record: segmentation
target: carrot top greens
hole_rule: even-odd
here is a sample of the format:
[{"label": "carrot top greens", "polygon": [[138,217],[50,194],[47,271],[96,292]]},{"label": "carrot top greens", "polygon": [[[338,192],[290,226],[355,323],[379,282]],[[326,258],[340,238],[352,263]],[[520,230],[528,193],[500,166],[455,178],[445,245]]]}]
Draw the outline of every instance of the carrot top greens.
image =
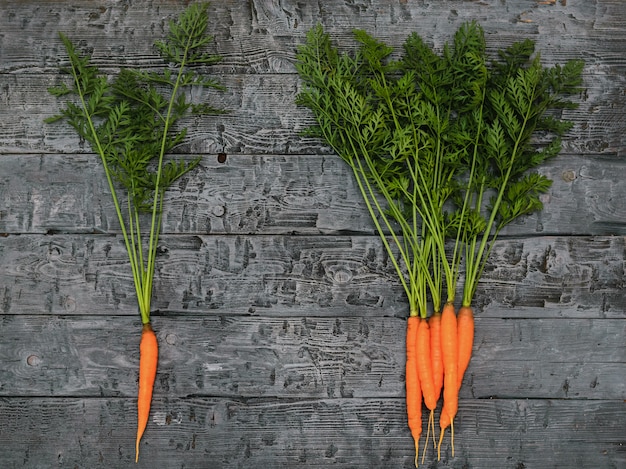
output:
[{"label": "carrot top greens", "polygon": [[208,24],[208,4],[194,4],[183,11],[176,22],[171,21],[166,39],[155,42],[155,47],[166,64],[160,72],[123,69],[111,80],[92,64],[89,56],[81,56],[69,38],[59,33],[69,57],[69,65],[62,70],[71,75],[71,83],[50,88],[48,92],[58,97],[73,96],[59,115],[46,119],[47,123],[63,120],[68,122],[99,156],[102,162],[130,261],[142,322],[149,323],[155,261],[162,217],[164,193],[173,182],[198,165],[200,158],[176,161],[164,157],[186,137],[186,128],[179,129],[176,125],[180,119],[189,114],[212,114],[223,112],[205,103],[192,103],[183,89],[194,86],[224,90],[216,80],[202,76],[195,66],[209,66],[220,61],[221,57],[204,52],[213,39],[206,31]]},{"label": "carrot top greens", "polygon": [[583,62],[573,59],[564,66],[542,67],[531,40],[515,43],[490,60],[487,56],[483,29],[475,22],[467,22],[457,30],[452,44],[446,44],[439,55],[414,32],[407,38],[399,58],[392,60],[393,49],[360,29],[353,32],[359,47],[352,53],[340,53],[320,25],[309,30],[305,43],[298,48],[296,67],[304,85],[296,103],[313,110],[317,123],[308,130],[308,134],[322,138],[351,168],[368,210],[395,267],[410,304],[410,315],[426,317],[429,298],[435,311],[440,311],[445,286],[445,302],[454,302],[463,261],[466,273],[463,288],[463,305],[470,304],[494,241],[503,227],[517,218],[543,208],[539,197],[549,189],[551,181],[543,175],[529,171],[560,152],[562,135],[571,127],[571,123],[560,120],[556,109],[576,106],[566,97],[579,92]]}]

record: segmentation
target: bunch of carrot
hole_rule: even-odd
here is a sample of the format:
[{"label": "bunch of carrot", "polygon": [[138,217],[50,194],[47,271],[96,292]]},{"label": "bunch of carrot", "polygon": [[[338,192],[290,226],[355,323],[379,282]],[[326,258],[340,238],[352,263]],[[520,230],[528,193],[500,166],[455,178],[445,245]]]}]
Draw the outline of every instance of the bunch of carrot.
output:
[{"label": "bunch of carrot", "polygon": [[452,441],[452,456],[454,456],[454,419],[458,409],[459,391],[472,354],[474,331],[474,319],[472,307],[461,307],[457,315],[453,304],[447,302],[441,313],[435,313],[428,320],[415,316],[409,316],[407,323],[406,352],[406,392],[408,424],[415,443],[415,464],[418,465],[419,441],[422,434],[422,400],[430,412],[428,423],[427,444],[431,430],[433,441],[435,432],[433,415],[443,390],[444,403],[439,421],[440,435],[437,451],[439,460],[445,428],[451,427]]},{"label": "bunch of carrot", "polygon": [[[415,32],[406,39],[400,60],[390,60],[393,49],[360,29],[353,32],[359,46],[353,54],[339,52],[320,25],[308,31],[306,43],[298,48],[296,67],[304,84],[296,102],[311,109],[317,121],[305,134],[323,139],[350,167],[373,222],[407,296],[410,308],[406,334],[406,401],[409,427],[415,443],[415,462],[417,466],[424,404],[429,411],[426,439],[435,438],[435,411],[442,395],[443,401],[439,421],[440,433],[437,451],[439,458],[445,430],[450,426],[454,453],[454,422],[459,404],[459,391],[471,357],[474,335],[473,298],[494,242],[504,226],[520,217],[541,209],[540,196],[549,190],[551,180],[530,170],[561,151],[561,137],[572,125],[558,118],[558,110],[576,106],[564,97],[580,92],[582,61],[572,60],[564,66],[542,67],[532,41],[525,40],[498,52],[497,60],[487,58],[484,32],[476,22],[464,23],[455,34],[453,44],[446,44],[439,55]],[[456,312],[456,295],[463,265],[464,273],[461,304]]]}]

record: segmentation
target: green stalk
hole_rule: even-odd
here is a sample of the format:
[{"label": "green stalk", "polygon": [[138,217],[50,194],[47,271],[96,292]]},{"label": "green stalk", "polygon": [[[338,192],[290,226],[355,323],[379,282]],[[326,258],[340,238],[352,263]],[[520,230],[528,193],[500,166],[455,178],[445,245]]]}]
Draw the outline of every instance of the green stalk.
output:
[{"label": "green stalk", "polygon": [[[403,246],[384,210],[378,201],[377,192],[371,185],[365,169],[360,158],[357,156],[351,159],[350,163],[357,178],[357,183],[362,194],[371,217],[392,262],[409,300],[411,315],[417,314],[418,308],[414,286],[415,281],[408,252]],[[397,208],[372,164],[367,149],[359,142],[360,150],[376,183],[378,188],[387,202],[390,209],[397,214]],[[404,273],[397,262],[393,251],[384,234],[385,233],[377,217],[382,219],[395,244],[404,263],[409,277],[408,285],[404,277]],[[414,239],[401,227],[404,234],[404,241],[412,243]],[[359,153],[352,139],[350,139],[353,155],[358,155]]]},{"label": "green stalk", "polygon": [[[321,107],[315,110],[323,117],[332,122],[340,132],[343,148],[336,147],[333,143],[333,136],[327,132],[326,128],[322,128],[326,141],[330,143],[338,154],[343,155],[343,159],[350,166],[371,218],[379,235],[384,247],[388,254],[409,301],[411,315],[417,315],[419,310],[419,303],[417,299],[415,272],[406,247],[400,240],[377,197],[378,192],[384,197],[393,213],[395,213],[394,219],[401,218],[393,199],[385,189],[385,186],[373,165],[367,148],[360,139],[357,144],[344,127]],[[404,277],[404,273],[395,257],[395,253],[385,235],[384,226],[389,233],[405,266],[409,279],[408,283]],[[407,234],[411,232],[406,227],[406,223],[402,224],[404,242],[414,246],[413,236]],[[362,155],[370,174],[374,177],[379,192],[369,182],[368,172],[358,155]],[[347,147],[349,151],[349,156],[345,155]],[[379,218],[384,222],[382,226]]]},{"label": "green stalk", "polygon": [[[384,231],[379,221],[378,217],[382,218],[385,225],[391,234],[395,245],[398,246],[399,252],[405,264],[409,265],[408,258],[397,237],[391,224],[385,214],[376,197],[376,193],[367,180],[367,177],[361,162],[355,163],[355,159],[358,160],[355,144],[349,136],[348,138],[342,130],[341,134],[342,144],[352,149],[350,156],[345,156],[344,149],[337,147],[333,142],[333,136],[327,132],[327,128],[323,127],[321,129],[325,139],[333,148],[344,160],[351,168],[359,189],[371,218],[380,237],[384,247],[397,273],[403,287],[411,304],[412,294],[411,289],[405,280],[402,270],[397,262],[395,258],[395,254],[388,241],[384,235]],[[341,129],[340,124],[322,108],[319,107],[314,110]],[[411,310],[415,306],[412,303]],[[345,142],[347,137],[349,143]]]},{"label": "green stalk", "polygon": [[157,167],[156,182],[154,192],[151,222],[148,246],[148,253],[146,275],[148,281],[144,283],[143,287],[144,303],[141,312],[142,323],[146,324],[150,322],[150,301],[152,294],[153,277],[155,268],[156,252],[159,234],[159,227],[157,227],[157,217],[160,225],[163,193],[160,186],[162,174],[163,159],[166,151],[168,135],[171,122],[172,111],[176,100],[191,44],[191,36],[189,36],[184,50],[183,57],[180,64],[177,76],[170,98],[165,118]]},{"label": "green stalk", "polygon": [[[152,292],[156,257],[157,242],[153,243],[149,251],[148,266],[145,273],[144,289],[148,294],[143,298],[147,298],[147,304],[144,305],[145,311],[149,311],[147,317],[142,316],[142,322],[145,324],[151,321],[149,316],[151,293]],[[163,209],[162,205],[163,193],[161,193],[159,199],[159,203],[160,205],[157,214],[156,227],[156,231],[154,234],[154,239],[158,240],[161,226]]]},{"label": "green stalk", "polygon": [[[411,160],[406,160],[412,180],[412,194],[405,192],[412,204],[413,228],[409,229],[409,224],[399,212],[395,218],[400,221],[406,236],[410,236],[415,243],[413,250],[414,254],[413,265],[413,278],[417,285],[421,316],[426,317],[427,290],[426,285],[430,289],[435,311],[439,309],[440,301],[441,277],[437,277],[432,274],[429,267],[429,260],[432,250],[427,248],[430,244],[433,236],[437,237],[436,230],[433,230],[432,217],[427,215],[433,215],[424,202],[424,197],[420,188],[428,183],[421,173],[417,174],[412,168]],[[379,68],[377,76],[379,85],[385,90],[383,98],[392,118],[395,128],[399,130],[402,128],[391,95],[388,82],[384,73]],[[418,160],[419,156],[419,141],[414,123],[411,120],[415,150],[414,161],[416,161],[415,168],[419,168]],[[418,216],[425,222],[422,226],[421,244],[418,245],[417,237],[418,229]],[[383,194],[387,193],[385,184],[379,179],[378,184]],[[426,211],[420,210],[416,202],[419,197],[422,205],[426,207]],[[372,173],[377,174],[374,166],[370,161],[369,168]],[[426,225],[430,226],[430,230],[426,230]],[[431,191],[427,191],[427,195],[431,195]]]},{"label": "green stalk", "polygon": [[405,251],[400,242],[389,221],[376,198],[376,193],[363,175],[359,164],[352,167],[356,180],[371,218],[375,225],[376,230],[379,235],[392,263],[409,301],[411,315],[418,315],[418,306],[415,300],[415,294],[413,288],[413,283],[410,278],[408,282],[405,280],[403,271],[395,258],[395,254],[384,233],[383,228],[378,220],[378,216],[382,218],[402,258],[410,273],[410,262]]},{"label": "green stalk", "polygon": [[[425,290],[421,284],[427,282],[432,285],[432,278],[428,270],[428,263],[425,257],[427,253],[423,246],[424,240],[418,242],[417,231],[417,221],[415,215],[413,221],[413,228],[408,222],[398,208],[395,201],[389,192],[385,183],[378,172],[366,148],[361,141],[360,150],[366,163],[368,172],[374,180],[378,191],[386,201],[392,213],[393,217],[400,225],[404,241],[409,246],[403,249],[396,234],[383,209],[379,204],[376,197],[376,192],[369,184],[367,176],[365,179],[371,196],[374,201],[379,213],[402,255],[409,277],[409,298],[412,312],[426,318],[426,305]],[[367,174],[358,158],[359,169],[362,174]],[[418,212],[418,208],[413,204],[414,215]],[[409,256],[409,251],[413,252],[413,261]],[[419,185],[413,184],[415,191]],[[403,275],[399,270],[399,275]]]},{"label": "green stalk", "polygon": [[[468,259],[471,259],[466,270],[466,279],[462,302],[463,306],[470,306],[475,293],[480,276],[486,264],[487,260],[499,231],[492,233],[493,226],[506,189],[510,178],[514,162],[517,156],[524,133],[530,119],[531,107],[529,106],[526,111],[521,127],[514,144],[506,173],[498,192],[477,251],[467,252]],[[536,87],[534,88],[532,98],[529,102],[533,103],[536,97],[535,93]],[[471,243],[475,245],[476,239]],[[489,249],[485,252],[488,245]]]},{"label": "green stalk", "polygon": [[[126,227],[117,195],[101,141],[98,137],[94,123],[85,100],[85,92],[87,91],[82,88],[75,62],[75,55],[74,48],[66,37],[61,34],[61,37],[67,48],[70,56],[70,61],[73,79],[78,92],[78,96],[85,119],[86,118],[90,133],[96,146],[96,149],[103,165],[107,182],[112,198],[122,233],[134,279],[140,278],[139,267],[132,255],[132,246],[128,236]],[[139,284],[134,281],[138,302],[142,295],[142,291]]]},{"label": "green stalk", "polygon": [[[438,205],[432,196],[432,192],[428,190],[424,191],[420,188],[427,185],[427,180],[423,174],[418,164],[412,165],[409,161],[408,165],[414,181],[415,192],[418,196],[420,204],[425,208],[421,210],[417,209],[419,212],[425,227],[439,253],[445,252],[445,244],[444,239],[440,225],[437,221],[436,213],[438,212]],[[451,271],[449,265],[445,256],[439,255],[441,262],[439,265],[443,268],[446,278],[451,277]],[[431,281],[431,295],[438,296],[441,288],[441,277],[439,277],[438,285]],[[426,267],[426,273],[429,268]]]},{"label": "green stalk", "polygon": [[[139,286],[137,287],[141,290],[143,274],[143,264],[141,248],[141,241],[139,229],[139,225],[136,211],[133,207],[131,202],[130,193],[127,202],[128,207],[129,227],[129,237],[131,245],[131,250],[128,250],[128,256],[133,258],[132,262],[140,269],[136,276],[134,271],[133,274],[134,283]],[[136,225],[136,233],[135,230],[134,225]]]},{"label": "green stalk", "polygon": [[[211,65],[219,61],[221,57],[204,54],[199,50],[213,38],[205,34],[208,23],[207,4],[193,4],[179,16],[179,22],[170,22],[170,30],[166,40],[154,42],[162,58],[179,68],[174,76],[167,71],[162,74],[122,70],[111,84],[89,63],[90,57],[80,58],[68,37],[60,34],[69,55],[74,86],[71,90],[65,85],[49,88],[50,93],[58,97],[73,93],[77,95],[80,105],[69,103],[60,115],[46,119],[47,124],[66,118],[81,137],[88,141],[101,159],[121,229],[131,268],[142,324],[150,323],[150,308],[157,250],[162,218],[164,191],[174,181],[198,164],[199,160],[163,166],[166,152],[179,142],[183,134],[178,134],[173,138],[169,135],[174,123],[191,109],[191,113],[215,114],[222,111],[203,104],[194,107],[180,93],[182,87],[192,85],[205,86],[223,90],[215,81],[203,79],[198,73],[185,69],[191,64]],[[128,222],[124,218],[113,179],[117,179],[128,191]],[[140,212],[148,208],[151,218],[146,247],[141,227]],[[166,99],[156,88],[171,85],[171,95]],[[157,158],[155,173],[148,163]],[[98,127],[94,119],[103,121]]]}]

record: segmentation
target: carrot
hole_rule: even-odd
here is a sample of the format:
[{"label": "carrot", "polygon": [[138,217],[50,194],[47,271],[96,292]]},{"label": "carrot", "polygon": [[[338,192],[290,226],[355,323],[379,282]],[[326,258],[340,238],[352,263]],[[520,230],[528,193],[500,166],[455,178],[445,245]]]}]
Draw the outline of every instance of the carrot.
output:
[{"label": "carrot", "polygon": [[443,366],[443,362],[441,346],[441,312],[436,312],[429,318],[430,334],[430,338],[431,358],[433,374],[433,381],[435,393],[435,399],[438,401],[440,397],[443,386],[444,375]]},{"label": "carrot", "polygon": [[136,441],[136,462],[138,462],[139,452],[139,443],[147,425],[151,404],[154,383],[156,375],[158,356],[158,345],[156,336],[149,322],[143,325],[140,347],[139,385],[137,406],[138,410],[138,423]]},{"label": "carrot", "polygon": [[461,388],[463,377],[471,358],[474,336],[474,322],[473,309],[468,306],[462,306],[459,310],[457,315],[458,343],[458,377],[458,388]]},{"label": "carrot", "polygon": [[418,467],[419,441],[422,431],[422,394],[417,366],[417,336],[420,320],[419,316],[409,316],[407,321],[406,340],[406,375],[405,379],[406,393],[406,402],[408,421],[408,425],[415,443],[415,466]]},{"label": "carrot", "polygon": [[443,309],[441,319],[441,337],[442,355],[444,370],[444,386],[443,390],[444,398],[444,407],[452,421],[458,409],[458,333],[457,320],[453,304],[447,303]]},{"label": "carrot", "polygon": [[435,397],[435,392],[433,380],[433,374],[431,358],[430,330],[427,320],[420,320],[417,335],[417,364],[420,383],[426,407],[430,410],[434,410],[437,404],[437,400]]},{"label": "carrot", "polygon": [[430,411],[428,422],[426,442],[423,455],[422,462],[424,461],[426,448],[428,444],[431,426],[433,430],[433,439],[434,437],[434,412],[437,405],[437,400],[434,386],[431,356],[430,329],[427,320],[421,319],[419,322],[417,336],[417,364],[418,374],[425,405]]},{"label": "carrot", "polygon": [[59,32],[71,64],[65,69],[71,76],[73,84],[49,88],[50,93],[57,97],[73,95],[61,113],[46,119],[47,124],[65,119],[75,129],[81,140],[89,143],[92,151],[98,155],[102,165],[127,253],[143,328],[141,341],[138,401],[138,424],[136,444],[136,462],[139,454],[139,444],[148,420],[156,371],[158,352],[157,340],[150,326],[151,304],[166,190],[177,180],[198,165],[202,159],[182,160],[171,159],[167,154],[185,138],[187,129],[179,123],[189,115],[222,113],[202,99],[203,105],[196,106],[190,99],[192,94],[183,90],[195,84],[204,84],[206,88],[222,89],[218,81],[202,76],[207,66],[218,62],[222,59],[203,50],[213,39],[207,32],[209,21],[207,3],[193,2],[181,13],[177,22],[171,21],[165,40],[155,41],[156,49],[167,64],[162,73],[147,74],[140,70],[125,69],[110,80],[110,73],[99,70],[89,56],[81,56],[68,37]]},{"label": "carrot", "polygon": [[443,438],[445,428],[451,425],[452,451],[454,457],[454,448],[453,443],[454,433],[453,420],[456,415],[458,408],[458,344],[457,321],[453,303],[446,303],[443,309],[441,317],[441,341],[444,372],[444,383],[443,392],[444,404],[441,412],[440,423],[441,433],[438,448],[438,459],[440,456],[440,449]]}]

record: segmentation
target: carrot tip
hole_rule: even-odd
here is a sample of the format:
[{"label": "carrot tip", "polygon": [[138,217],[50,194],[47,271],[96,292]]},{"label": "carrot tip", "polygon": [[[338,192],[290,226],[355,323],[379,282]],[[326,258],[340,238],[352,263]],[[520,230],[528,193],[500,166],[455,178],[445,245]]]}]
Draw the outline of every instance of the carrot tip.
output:
[{"label": "carrot tip", "polygon": [[437,459],[439,462],[440,458],[441,446],[443,440],[445,429],[441,429],[439,441],[437,448]]},{"label": "carrot tip", "polygon": [[424,464],[425,460],[425,456],[428,445],[428,443],[431,433],[431,427],[432,429],[432,436],[434,447],[436,448],[435,438],[434,415],[434,410],[431,410],[430,413],[428,421],[426,440],[423,451],[422,452],[422,464]]},{"label": "carrot tip", "polygon": [[432,436],[433,443],[433,447],[434,449],[435,450],[437,446],[435,434],[436,434],[434,416],[434,410],[430,412],[432,412],[432,420],[431,425],[433,438]]},{"label": "carrot tip", "polygon": [[451,429],[451,454],[453,458],[454,456],[454,427],[453,420],[452,420],[450,425]]}]

